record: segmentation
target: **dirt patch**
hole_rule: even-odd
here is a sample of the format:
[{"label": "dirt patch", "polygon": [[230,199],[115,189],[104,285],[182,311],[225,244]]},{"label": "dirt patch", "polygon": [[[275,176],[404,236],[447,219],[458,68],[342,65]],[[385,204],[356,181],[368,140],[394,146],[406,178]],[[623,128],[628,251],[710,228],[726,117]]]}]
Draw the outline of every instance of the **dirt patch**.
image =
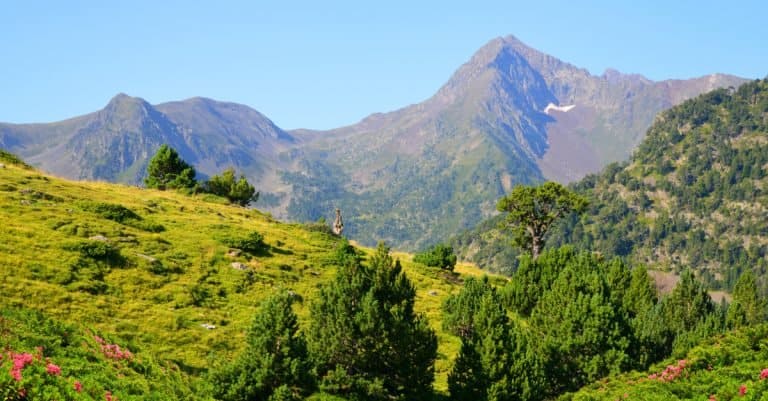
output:
[{"label": "dirt patch", "polygon": [[675,273],[669,272],[665,272],[652,270],[648,273],[654,281],[657,290],[660,295],[668,294],[672,291],[679,281],[680,278]]}]

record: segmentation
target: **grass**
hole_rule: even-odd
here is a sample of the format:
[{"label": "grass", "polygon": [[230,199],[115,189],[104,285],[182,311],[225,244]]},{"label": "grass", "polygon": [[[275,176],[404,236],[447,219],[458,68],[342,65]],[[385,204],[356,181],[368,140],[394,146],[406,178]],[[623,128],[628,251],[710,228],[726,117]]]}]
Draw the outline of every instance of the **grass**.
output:
[{"label": "grass", "polygon": [[[278,287],[293,290],[305,300],[296,307],[303,325],[308,321],[308,307],[319,285],[333,276],[335,269],[328,261],[338,239],[325,233],[306,230],[302,225],[282,223],[261,212],[180,194],[98,182],[72,182],[46,175],[11,163],[0,170],[0,306],[4,308],[20,307],[38,310],[58,319],[111,335],[131,348],[176,364],[193,377],[204,371],[211,358],[229,358],[238,353],[256,307],[262,299]],[[436,390],[446,392],[448,372],[459,349],[459,340],[441,331],[440,307],[446,297],[459,291],[463,276],[484,274],[475,267],[461,263],[453,274],[412,263],[410,254],[395,253],[417,290],[416,310],[426,315],[439,336],[439,358],[436,365]],[[234,238],[244,238],[254,231],[264,236],[262,251],[236,254],[226,245]]]}]

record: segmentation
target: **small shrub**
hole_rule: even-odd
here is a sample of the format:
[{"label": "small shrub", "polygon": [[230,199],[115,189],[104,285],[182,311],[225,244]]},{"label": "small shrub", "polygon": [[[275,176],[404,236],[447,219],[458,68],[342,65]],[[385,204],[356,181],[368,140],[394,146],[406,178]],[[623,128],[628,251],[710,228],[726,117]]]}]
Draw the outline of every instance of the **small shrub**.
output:
[{"label": "small shrub", "polygon": [[62,247],[66,250],[78,252],[83,257],[97,261],[101,261],[113,265],[120,265],[124,263],[124,258],[120,253],[119,249],[104,241],[88,240],[90,241],[82,241],[74,243],[66,244]]},{"label": "small shrub", "polygon": [[80,202],[79,206],[82,210],[94,213],[100,217],[144,231],[156,233],[165,231],[165,227],[160,224],[145,220],[140,216],[130,209],[118,204],[113,204],[101,202]]},{"label": "small shrub", "polygon": [[263,241],[263,235],[256,231],[251,231],[246,237],[240,238],[226,238],[222,241],[229,247],[238,249],[253,254],[259,253],[265,251],[267,246]]},{"label": "small shrub", "polygon": [[433,247],[421,253],[415,254],[413,261],[430,267],[438,267],[445,270],[453,271],[457,262],[457,258],[452,247],[444,244],[438,244]]}]

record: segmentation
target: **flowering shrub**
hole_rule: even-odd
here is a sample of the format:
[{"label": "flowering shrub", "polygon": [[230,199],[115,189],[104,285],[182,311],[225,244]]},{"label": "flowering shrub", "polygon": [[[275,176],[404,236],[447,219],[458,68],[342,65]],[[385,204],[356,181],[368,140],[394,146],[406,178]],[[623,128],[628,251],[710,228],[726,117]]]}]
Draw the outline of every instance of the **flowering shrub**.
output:
[{"label": "flowering shrub", "polygon": [[683,359],[678,361],[676,365],[668,365],[662,372],[657,374],[655,373],[648,376],[648,379],[652,380],[656,380],[664,382],[671,382],[681,376],[685,370],[687,364],[687,360]]},{"label": "flowering shrub", "polygon": [[0,361],[0,399],[7,400],[76,400],[76,390],[71,385],[69,380],[62,376],[62,368],[43,356],[42,348],[38,346],[36,354],[24,352],[17,353],[11,350]]},{"label": "flowering shrub", "polygon": [[127,349],[122,349],[119,345],[115,344],[111,344],[107,343],[104,339],[100,337],[95,335],[94,339],[101,347],[101,351],[104,356],[110,359],[118,361],[122,360],[131,361],[133,358],[133,354]]}]

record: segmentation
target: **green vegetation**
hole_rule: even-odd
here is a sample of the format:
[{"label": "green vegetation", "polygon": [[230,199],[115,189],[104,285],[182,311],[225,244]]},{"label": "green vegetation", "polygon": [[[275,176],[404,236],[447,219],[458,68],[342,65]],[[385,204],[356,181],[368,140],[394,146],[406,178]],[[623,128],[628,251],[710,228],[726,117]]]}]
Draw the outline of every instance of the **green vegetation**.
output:
[{"label": "green vegetation", "polygon": [[[762,274],[768,267],[765,257],[768,253],[768,228],[764,205],[768,202],[766,167],[768,163],[768,118],[768,80],[757,80],[735,89],[720,89],[691,100],[660,114],[644,141],[627,163],[609,165],[600,174],[589,176],[572,186],[573,191],[588,199],[589,205],[581,216],[572,215],[553,225],[545,239],[552,248],[567,245],[598,252],[607,257],[619,256],[634,265],[644,264],[655,270],[671,270],[678,273],[689,267],[712,289],[732,289],[743,271],[752,270],[756,273],[758,288],[765,292],[766,282]],[[505,237],[496,228],[503,218],[497,217],[458,237],[451,243],[461,257],[494,271],[513,272],[517,267],[518,252],[505,245]]]},{"label": "green vegetation", "polygon": [[306,342],[299,330],[298,318],[292,310],[293,296],[285,291],[274,295],[264,300],[246,337],[246,348],[234,363],[225,366],[212,374],[211,380],[216,398],[227,401],[256,401],[300,399],[301,395],[313,387],[310,375]]},{"label": "green vegetation", "polygon": [[528,186],[518,185],[506,196],[501,198],[497,204],[497,211],[506,212],[506,228],[512,231],[514,244],[530,252],[534,260],[538,257],[545,243],[545,236],[553,224],[559,219],[565,217],[572,212],[580,213],[587,207],[587,201],[582,197],[570,191],[561,185],[550,181],[538,186]]},{"label": "green vegetation", "polygon": [[239,179],[235,179],[235,170],[232,168],[228,168],[220,175],[215,175],[203,184],[203,191],[228,199],[231,203],[246,206],[251,203],[255,203],[259,199],[259,194],[251,184],[247,180],[244,175],[240,175]]},{"label": "green vegetation", "polygon": [[434,362],[437,356],[437,338],[425,318],[414,311],[415,289],[403,272],[400,263],[392,258],[387,247],[381,242],[367,265],[363,265],[353,249],[342,243],[337,256],[342,263],[334,280],[321,288],[316,301],[311,304],[311,322],[308,333],[309,348],[322,391],[354,400],[424,399],[430,395],[434,378]]},{"label": "green vegetation", "polygon": [[[69,182],[9,163],[0,172],[0,219],[4,225],[0,233],[0,310],[6,317],[0,323],[20,329],[9,336],[14,352],[34,352],[34,346],[43,345],[69,381],[80,380],[85,387],[111,391],[117,399],[202,399],[213,395],[214,388],[206,380],[208,370],[217,371],[246,351],[249,340],[246,332],[261,309],[256,306],[276,291],[293,291],[300,332],[306,333],[310,326],[310,306],[316,302],[321,287],[334,279],[337,267],[345,265],[337,250],[344,241],[321,230],[310,231],[301,224],[280,224],[261,212],[208,201],[206,194],[184,194],[93,182]],[[92,332],[152,363],[140,385],[91,380],[71,373],[70,363],[57,357],[58,350],[42,341],[34,330],[25,330],[22,322],[34,309],[46,318],[70,326],[87,339]],[[441,330],[440,304],[449,295],[459,291],[464,276],[480,274],[478,270],[460,262],[453,272],[433,269],[411,262],[411,255],[393,254],[401,269],[398,280],[407,275],[414,298],[391,306],[409,305],[415,318],[435,330],[438,351],[433,365],[436,392],[447,392],[447,377],[460,346],[458,339]],[[348,256],[352,249],[368,271],[372,271],[371,251],[346,244]],[[84,356],[72,356],[94,372],[108,371]],[[38,375],[40,366],[29,364],[29,378]],[[141,223],[161,226],[164,230],[147,230]],[[104,399],[104,393],[93,392],[95,399]],[[122,381],[117,370],[113,380]],[[174,380],[166,387],[161,380]],[[168,379],[154,378],[164,373]],[[11,374],[4,367],[0,374]]]},{"label": "green vegetation", "polygon": [[[255,210],[224,204],[207,195],[147,190],[96,183],[73,183],[47,177],[16,162],[0,170],[0,217],[5,224],[0,236],[0,344],[8,353],[0,361],[0,394],[5,399],[89,399],[356,400],[579,400],[629,398],[631,393],[642,399],[766,398],[768,369],[764,366],[768,344],[767,307],[762,264],[732,267],[724,258],[720,269],[682,268],[672,291],[659,294],[631,235],[620,229],[649,223],[651,234],[675,208],[652,208],[677,198],[700,199],[673,185],[657,188],[659,182],[683,181],[678,170],[693,158],[687,154],[652,167],[644,157],[657,148],[645,144],[630,164],[614,172],[606,192],[625,202],[639,188],[659,190],[641,207],[633,204],[620,219],[603,214],[618,203],[605,204],[594,177],[575,187],[590,201],[591,211],[579,217],[587,202],[582,196],[551,182],[538,187],[518,187],[497,203],[518,244],[531,251],[518,257],[512,278],[462,276],[450,246],[441,244],[415,257],[395,254],[382,242],[375,250],[360,249],[321,228],[322,221],[309,225],[281,224]],[[768,83],[758,81],[733,92],[714,92],[663,115],[649,142],[671,129],[700,134],[727,129],[726,139],[712,141],[715,152],[763,146],[758,134],[768,129],[749,116],[768,114],[768,101],[761,100]],[[738,200],[739,210],[759,210],[763,176],[753,171],[735,178],[734,189],[751,179],[756,200],[722,194],[720,207],[702,208],[718,214]],[[732,302],[713,303],[707,288],[724,271],[723,285],[733,282]],[[673,226],[681,232],[704,222],[693,205],[682,215],[674,215]],[[552,247],[570,237],[588,239],[595,229],[624,237]],[[728,227],[726,241],[748,238],[760,254],[762,232],[750,236]],[[665,140],[696,147],[708,140],[679,134]],[[740,122],[708,130],[705,125],[735,119]],[[623,174],[642,178],[642,184],[615,178]],[[680,149],[675,146],[653,157],[664,158]],[[719,171],[725,164],[717,160],[706,171]],[[623,245],[605,250],[605,241],[620,241]],[[696,249],[684,241],[674,249]],[[177,177],[160,186],[172,188]],[[607,221],[597,225],[595,212]]]},{"label": "green vegetation", "polygon": [[687,352],[654,365],[644,372],[635,372],[614,376],[609,379],[593,383],[577,392],[564,395],[558,399],[565,401],[611,401],[620,399],[655,401],[702,400],[765,400],[768,395],[768,325],[763,324],[707,339]]},{"label": "green vegetation", "polygon": [[454,252],[452,247],[448,245],[440,243],[423,252],[415,254],[413,260],[416,263],[420,263],[430,267],[436,267],[447,270],[452,272],[457,262],[457,257]]},{"label": "green vegetation", "polygon": [[181,158],[176,150],[163,143],[156,153],[150,160],[147,169],[147,176],[144,181],[145,185],[149,188],[166,189],[170,189],[193,188],[196,184],[196,174],[195,169]]}]

